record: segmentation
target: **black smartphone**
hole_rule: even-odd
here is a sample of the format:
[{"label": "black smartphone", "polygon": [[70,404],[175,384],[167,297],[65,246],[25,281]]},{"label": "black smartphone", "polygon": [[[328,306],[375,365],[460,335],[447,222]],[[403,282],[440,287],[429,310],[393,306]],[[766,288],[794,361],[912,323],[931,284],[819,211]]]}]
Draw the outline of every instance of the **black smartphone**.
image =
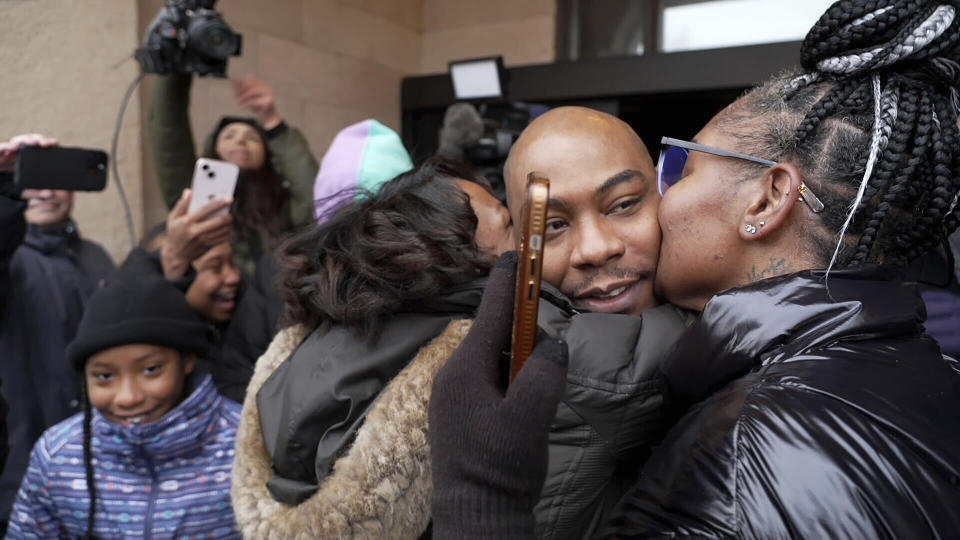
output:
[{"label": "black smartphone", "polygon": [[18,151],[14,169],[14,181],[19,190],[32,189],[46,189],[76,191],[101,191],[106,187],[108,156],[104,151],[91,149],[64,147],[50,147],[22,146]]}]

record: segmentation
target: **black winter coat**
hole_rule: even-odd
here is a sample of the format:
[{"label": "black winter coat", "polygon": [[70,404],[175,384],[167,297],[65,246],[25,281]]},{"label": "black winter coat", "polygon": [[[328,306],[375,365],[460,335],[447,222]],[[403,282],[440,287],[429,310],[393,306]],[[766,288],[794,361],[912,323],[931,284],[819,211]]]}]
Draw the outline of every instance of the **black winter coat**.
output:
[{"label": "black winter coat", "polygon": [[954,362],[943,358],[936,343],[923,333],[924,305],[914,288],[881,269],[833,272],[829,276],[829,294],[820,271],[808,271],[759,282],[715,296],[663,366],[675,403],[690,407],[647,462],[640,480],[626,496],[608,533],[616,537],[804,538],[956,538],[960,533],[960,375]]},{"label": "black winter coat", "polygon": [[65,346],[73,339],[87,299],[113,268],[112,260],[100,246],[80,238],[73,222],[41,228],[29,225],[23,237],[23,202],[0,195],[0,296],[4,301],[0,309],[0,390],[9,407],[7,418],[10,452],[0,480],[0,519],[5,521],[27,465],[30,451],[34,443],[44,430],[78,411],[78,380],[65,359]]},{"label": "black winter coat", "polygon": [[258,260],[254,277],[246,283],[236,309],[223,337],[218,359],[213,368],[213,376],[219,392],[223,395],[239,403],[243,403],[247,387],[253,374],[255,365],[258,359],[266,350],[275,335],[283,304],[274,282],[276,278],[277,266],[272,253],[266,253]]}]

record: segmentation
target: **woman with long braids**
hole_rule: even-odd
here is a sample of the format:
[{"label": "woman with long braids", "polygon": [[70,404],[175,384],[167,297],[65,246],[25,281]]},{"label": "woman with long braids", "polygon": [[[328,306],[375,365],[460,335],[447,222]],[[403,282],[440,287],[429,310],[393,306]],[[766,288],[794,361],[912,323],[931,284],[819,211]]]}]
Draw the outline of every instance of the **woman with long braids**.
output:
[{"label": "woman with long braids", "polygon": [[164,278],[146,252],[135,249],[105,287],[91,297],[67,356],[70,363],[81,374],[84,411],[48,429],[35,445],[10,517],[7,538],[239,538],[229,498],[230,472],[240,407],[219,395],[210,376],[193,369],[210,345],[210,327],[189,308],[182,292]]},{"label": "woman with long braids", "polygon": [[[955,0],[843,0],[832,5],[808,34],[801,51],[803,71],[778,76],[747,93],[712,119],[691,142],[665,138],[658,171],[663,197],[659,210],[662,244],[655,286],[667,300],[702,313],[662,365],[664,389],[678,418],[606,525],[611,537],[784,538],[956,538],[960,527],[960,371],[923,330],[924,307],[914,285],[901,279],[904,264],[939,244],[957,227],[960,186],[960,63],[960,3]],[[494,271],[472,330],[436,378],[430,406],[430,438],[434,480],[434,534],[444,538],[529,538],[533,532],[532,511],[546,468],[546,432],[566,377],[566,345],[543,339],[506,394],[497,387],[497,359],[509,340],[513,260],[505,259]]]}]

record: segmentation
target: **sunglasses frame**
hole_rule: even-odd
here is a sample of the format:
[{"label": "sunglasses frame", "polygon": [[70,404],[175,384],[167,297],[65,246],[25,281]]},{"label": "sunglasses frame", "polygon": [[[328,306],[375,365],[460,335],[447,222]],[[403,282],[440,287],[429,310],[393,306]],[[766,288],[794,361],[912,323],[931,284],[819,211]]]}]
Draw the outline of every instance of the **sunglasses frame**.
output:
[{"label": "sunglasses frame", "polygon": [[[666,137],[662,137],[661,144],[706,153],[723,157],[730,157],[745,160],[769,167],[775,166],[777,162],[745,154],[682,140]],[[824,210],[824,205],[816,195],[802,182],[798,189],[799,193],[799,199],[807,204],[814,213],[818,214]],[[658,186],[662,186],[661,177],[661,172],[658,168],[657,174]]]}]

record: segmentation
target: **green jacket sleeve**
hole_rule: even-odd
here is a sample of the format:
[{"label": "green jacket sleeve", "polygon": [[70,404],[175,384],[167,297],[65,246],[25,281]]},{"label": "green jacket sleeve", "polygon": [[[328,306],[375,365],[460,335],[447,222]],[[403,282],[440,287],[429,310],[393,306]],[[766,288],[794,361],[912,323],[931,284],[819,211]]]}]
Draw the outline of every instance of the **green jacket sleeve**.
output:
[{"label": "green jacket sleeve", "polygon": [[276,171],[287,181],[289,190],[291,196],[290,211],[291,222],[295,228],[301,227],[313,219],[313,184],[319,168],[317,161],[313,155],[305,138],[298,129],[282,124],[282,128],[275,134],[268,132],[268,147],[272,156],[272,163]]},{"label": "green jacket sleeve", "polygon": [[189,97],[192,78],[189,74],[156,75],[147,121],[147,133],[152,152],[159,187],[168,208],[172,208],[184,189],[190,187],[196,155],[188,113]]}]

